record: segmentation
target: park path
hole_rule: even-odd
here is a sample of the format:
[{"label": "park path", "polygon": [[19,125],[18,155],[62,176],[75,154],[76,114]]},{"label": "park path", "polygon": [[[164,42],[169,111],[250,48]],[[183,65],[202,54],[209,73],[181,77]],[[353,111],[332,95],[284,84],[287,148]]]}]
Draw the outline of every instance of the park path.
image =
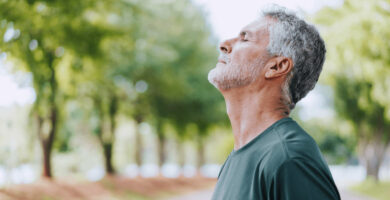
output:
[{"label": "park path", "polygon": [[[209,200],[211,199],[213,190],[211,189],[207,190],[204,190],[198,191],[188,194],[171,198],[165,200]],[[340,193],[341,197],[342,200],[374,200],[374,199],[366,197],[360,195],[345,189],[340,189]]]},{"label": "park path", "polygon": [[341,197],[342,200],[375,200],[375,199],[364,196],[361,195],[356,193],[349,190],[344,189],[340,189],[340,193]]},{"label": "park path", "polygon": [[182,195],[181,196],[173,197],[164,200],[210,200],[212,196],[213,190],[214,189],[209,189],[207,190],[203,190],[192,192],[188,194]]}]

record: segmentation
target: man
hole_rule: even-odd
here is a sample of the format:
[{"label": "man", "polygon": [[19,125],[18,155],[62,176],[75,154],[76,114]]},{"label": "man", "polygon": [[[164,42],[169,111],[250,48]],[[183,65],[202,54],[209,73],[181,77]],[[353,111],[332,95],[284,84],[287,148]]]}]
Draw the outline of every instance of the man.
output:
[{"label": "man", "polygon": [[285,200],[304,200],[341,199],[328,167],[322,156],[316,143],[289,115],[295,104],[314,88],[321,72],[326,52],[324,43],[315,27],[309,24],[283,8],[276,7],[276,9],[264,11],[262,16],[257,20],[244,27],[237,37],[225,41],[220,44],[221,55],[215,68],[210,71],[208,79],[221,92],[225,99],[227,111],[232,127],[234,135],[234,149],[230,154],[221,169],[212,200],[249,200],[253,199],[270,200],[276,199]]}]

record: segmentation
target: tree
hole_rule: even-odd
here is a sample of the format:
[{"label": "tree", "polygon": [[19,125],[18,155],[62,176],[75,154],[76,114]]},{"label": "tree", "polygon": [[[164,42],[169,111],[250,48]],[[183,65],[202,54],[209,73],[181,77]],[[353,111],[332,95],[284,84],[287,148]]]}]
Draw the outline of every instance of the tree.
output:
[{"label": "tree", "polygon": [[[158,151],[160,168],[165,162],[166,157],[164,150],[166,136],[162,128],[164,123],[172,123],[177,129],[180,135],[185,135],[185,128],[188,124],[201,122],[200,126],[204,127],[217,123],[222,116],[220,110],[221,97],[207,81],[208,70],[214,65],[217,59],[216,42],[207,23],[204,13],[190,1],[175,0],[168,3],[164,1],[151,1],[144,5],[146,15],[138,21],[133,37],[135,38],[135,51],[128,54],[128,62],[132,66],[123,68],[121,75],[134,83],[147,84],[147,89],[142,93],[138,93],[134,105],[132,114],[138,124],[146,120],[152,121],[156,128],[156,133],[158,137]],[[201,136],[206,135],[206,127],[200,133]]]},{"label": "tree", "polygon": [[390,86],[388,76],[390,73],[390,47],[383,41],[387,41],[390,36],[390,29],[387,28],[390,24],[389,6],[389,2],[376,0],[363,2],[354,0],[346,0],[342,6],[338,8],[325,8],[316,14],[315,21],[320,24],[324,34],[328,52],[328,58],[325,64],[323,75],[327,77],[323,80],[334,88],[335,96],[335,104],[337,113],[344,119],[349,121],[354,127],[358,142],[358,151],[360,159],[366,168],[367,176],[378,180],[378,173],[387,148],[390,142]]},{"label": "tree", "polygon": [[[88,0],[80,2],[75,0],[62,1],[58,0],[18,0],[12,1],[0,0],[0,16],[5,19],[1,21],[0,32],[4,39],[0,49],[7,52],[24,69],[32,73],[36,98],[32,112],[35,117],[44,154],[44,176],[52,177],[50,161],[53,144],[58,128],[61,124],[61,110],[69,99],[85,102],[92,105],[84,108],[95,123],[91,123],[92,129],[102,144],[107,173],[115,173],[115,168],[112,163],[116,124],[116,116],[121,113],[129,114],[139,124],[145,121],[155,121],[160,147],[160,166],[165,162],[164,147],[165,135],[160,127],[165,123],[171,123],[177,127],[179,135],[183,138],[187,124],[196,123],[200,128],[199,136],[207,136],[207,127],[220,121],[222,98],[207,81],[207,72],[215,63],[217,58],[216,43],[202,11],[189,0],[159,1],[146,0],[142,3],[115,0],[99,1]],[[137,164],[141,166],[141,142],[137,142]],[[69,137],[61,137],[64,141]]]},{"label": "tree", "polygon": [[52,177],[51,160],[52,148],[60,121],[60,115],[62,106],[65,100],[65,93],[59,81],[61,74],[59,69],[62,64],[64,68],[71,66],[65,59],[66,55],[71,55],[80,59],[87,57],[100,57],[99,45],[102,38],[111,30],[97,24],[87,15],[87,11],[91,14],[97,7],[102,6],[97,2],[90,0],[80,2],[75,0],[65,1],[58,1],[20,0],[12,1],[2,0],[0,3],[0,15],[3,19],[1,29],[4,40],[1,44],[2,51],[8,52],[18,65],[33,75],[33,84],[37,98],[31,111],[37,125],[37,130],[43,151],[43,177]]},{"label": "tree", "polygon": [[[203,12],[189,1],[176,1],[174,7],[169,8],[161,7],[165,9],[171,9],[172,11],[164,14],[158,13],[162,22],[156,21],[160,26],[165,25],[170,22],[169,29],[161,27],[158,37],[164,38],[163,45],[174,50],[174,59],[168,60],[164,63],[159,63],[151,66],[160,71],[156,76],[149,74],[145,77],[151,84],[148,95],[151,102],[153,112],[158,118],[156,127],[161,127],[161,124],[167,121],[175,126],[180,139],[186,138],[184,129],[187,125],[195,123],[199,131],[196,137],[197,139],[200,163],[204,164],[203,148],[203,139],[208,133],[208,127],[217,123],[221,122],[224,116],[221,107],[223,100],[221,96],[207,80],[207,74],[217,60],[216,42],[208,25]],[[160,128],[157,128],[158,139],[159,143],[160,167],[165,162],[164,147],[165,135]]]}]

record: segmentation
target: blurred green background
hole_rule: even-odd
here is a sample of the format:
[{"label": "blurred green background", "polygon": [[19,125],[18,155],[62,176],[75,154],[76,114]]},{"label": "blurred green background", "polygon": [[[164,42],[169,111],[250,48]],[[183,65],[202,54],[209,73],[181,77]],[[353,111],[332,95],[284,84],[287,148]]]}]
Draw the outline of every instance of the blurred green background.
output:
[{"label": "blurred green background", "polygon": [[[76,191],[80,184],[99,183],[104,187],[96,190],[108,190],[109,194],[98,194],[103,199],[143,199],[173,196],[184,191],[173,189],[192,182],[212,187],[220,166],[233,148],[233,139],[222,96],[207,80],[207,72],[215,66],[218,55],[217,46],[222,39],[215,21],[214,7],[219,6],[223,9],[224,1],[154,0],[0,0],[0,115],[0,199],[68,199],[69,192],[46,193],[36,189],[48,187],[53,190],[50,179],[55,180],[62,188],[69,187]],[[390,46],[390,0],[359,1],[355,0],[344,0],[331,5],[318,5],[313,0],[311,11],[296,9],[300,15],[318,27],[326,42],[327,56],[323,72],[315,89],[297,105],[291,116],[310,133],[317,142],[329,164],[336,183],[345,199],[367,198],[388,199],[390,183]],[[237,12],[219,21],[234,28],[237,23],[250,23],[238,17],[243,13]],[[158,191],[155,195],[135,187],[146,183],[154,185],[149,189]],[[122,178],[135,186],[119,191],[115,189],[123,185]],[[195,185],[187,184],[185,191],[205,189]],[[92,192],[83,196],[74,194],[73,199],[90,199]],[[270,1],[289,7],[295,1]],[[226,1],[226,5],[235,6],[231,1]],[[256,1],[242,1],[249,5]],[[171,183],[173,188],[163,187]]]}]

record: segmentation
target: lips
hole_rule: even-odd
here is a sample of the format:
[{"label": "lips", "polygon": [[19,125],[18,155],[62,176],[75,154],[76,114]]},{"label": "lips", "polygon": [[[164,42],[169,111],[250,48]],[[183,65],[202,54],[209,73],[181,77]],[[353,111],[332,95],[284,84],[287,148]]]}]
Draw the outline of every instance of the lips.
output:
[{"label": "lips", "polygon": [[220,63],[227,64],[229,61],[230,60],[227,54],[223,54],[223,53],[219,55],[218,59],[218,63]]},{"label": "lips", "polygon": [[226,61],[222,59],[218,59],[218,62],[221,63],[226,64]]}]

